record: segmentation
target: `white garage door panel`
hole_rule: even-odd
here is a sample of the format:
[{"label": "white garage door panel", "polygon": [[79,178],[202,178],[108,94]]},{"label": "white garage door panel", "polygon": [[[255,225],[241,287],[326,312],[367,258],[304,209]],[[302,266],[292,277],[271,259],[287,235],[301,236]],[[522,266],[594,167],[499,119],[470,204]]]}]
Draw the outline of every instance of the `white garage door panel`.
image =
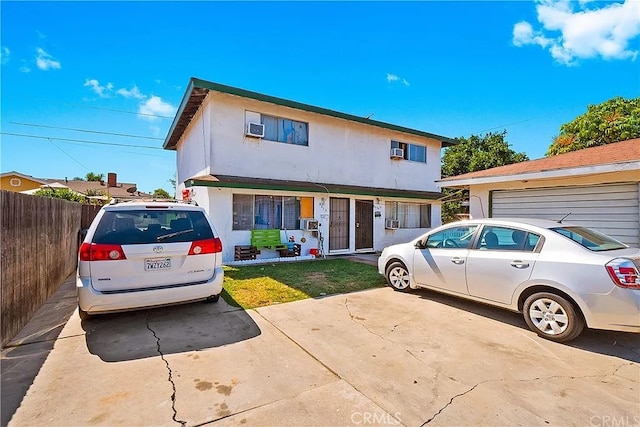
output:
[{"label": "white garage door panel", "polygon": [[631,245],[636,246],[640,245],[640,216],[638,183],[623,183],[594,186],[589,186],[493,191],[492,196],[492,217],[496,218],[515,217],[528,217],[558,220],[571,213],[566,221],[598,230]]}]

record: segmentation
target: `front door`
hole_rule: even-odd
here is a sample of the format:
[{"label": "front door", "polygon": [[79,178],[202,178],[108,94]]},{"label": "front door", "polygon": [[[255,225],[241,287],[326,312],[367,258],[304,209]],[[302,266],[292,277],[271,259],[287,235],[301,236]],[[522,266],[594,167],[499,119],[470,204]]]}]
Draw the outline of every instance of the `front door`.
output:
[{"label": "front door", "polygon": [[373,249],[373,201],[367,200],[356,200],[355,211],[355,250],[368,249]]},{"label": "front door", "polygon": [[350,199],[346,198],[330,198],[330,215],[329,238],[329,251],[349,249],[349,211]]}]

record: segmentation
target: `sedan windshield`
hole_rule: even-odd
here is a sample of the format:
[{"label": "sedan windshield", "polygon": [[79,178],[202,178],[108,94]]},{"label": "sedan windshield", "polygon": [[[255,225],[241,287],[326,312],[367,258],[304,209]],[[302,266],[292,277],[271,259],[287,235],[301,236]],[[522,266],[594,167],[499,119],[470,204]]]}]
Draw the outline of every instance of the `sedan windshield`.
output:
[{"label": "sedan windshield", "polygon": [[584,227],[556,227],[550,229],[553,231],[567,237],[586,248],[593,251],[605,251],[623,249],[629,247],[624,244],[606,235]]}]

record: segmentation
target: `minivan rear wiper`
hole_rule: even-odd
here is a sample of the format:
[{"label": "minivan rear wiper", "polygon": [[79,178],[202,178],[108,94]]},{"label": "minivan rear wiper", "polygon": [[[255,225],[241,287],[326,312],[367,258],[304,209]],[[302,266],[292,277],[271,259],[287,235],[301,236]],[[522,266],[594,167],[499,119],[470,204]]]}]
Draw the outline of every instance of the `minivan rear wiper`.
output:
[{"label": "minivan rear wiper", "polygon": [[192,229],[185,229],[187,230],[183,230],[172,233],[166,234],[167,235],[158,236],[156,240],[158,241],[174,237],[184,234],[189,233],[195,231]]}]

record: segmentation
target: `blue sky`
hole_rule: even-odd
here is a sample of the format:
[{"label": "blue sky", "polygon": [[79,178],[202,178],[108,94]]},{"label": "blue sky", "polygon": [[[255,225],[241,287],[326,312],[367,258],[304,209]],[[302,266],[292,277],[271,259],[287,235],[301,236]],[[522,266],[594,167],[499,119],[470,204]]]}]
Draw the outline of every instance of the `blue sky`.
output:
[{"label": "blue sky", "polygon": [[1,103],[0,172],[14,171],[42,178],[71,178],[89,173],[117,172],[119,181],[137,183],[140,190],[151,192],[158,187],[173,191],[169,179],[175,177],[175,153],[160,148],[191,76],[267,94],[451,137],[506,130],[511,147],[534,158],[542,157],[562,124],[585,112],[588,104],[597,104],[615,96],[640,97],[640,1],[634,0],[604,2],[549,0],[543,1],[349,2],[0,2]]}]

